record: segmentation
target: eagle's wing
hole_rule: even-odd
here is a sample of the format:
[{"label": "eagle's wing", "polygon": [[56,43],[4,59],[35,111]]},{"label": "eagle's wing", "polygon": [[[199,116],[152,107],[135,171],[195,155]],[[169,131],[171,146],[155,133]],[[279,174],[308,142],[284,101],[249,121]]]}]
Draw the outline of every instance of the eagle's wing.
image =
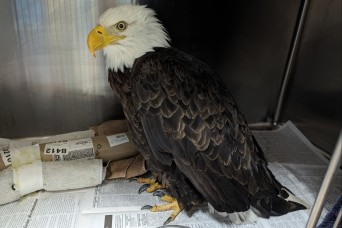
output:
[{"label": "eagle's wing", "polygon": [[170,165],[174,161],[178,167],[189,179],[203,195],[217,210],[230,212],[247,210],[252,202],[266,205],[269,196],[278,194],[276,190],[278,185],[273,176],[268,170],[262,151],[258,148],[243,116],[239,111],[235,102],[232,97],[214,72],[201,62],[185,54],[172,49],[163,49],[158,51],[149,53],[137,60],[132,71],[132,83],[131,88],[133,103],[141,120],[144,131],[153,154],[159,162]]}]

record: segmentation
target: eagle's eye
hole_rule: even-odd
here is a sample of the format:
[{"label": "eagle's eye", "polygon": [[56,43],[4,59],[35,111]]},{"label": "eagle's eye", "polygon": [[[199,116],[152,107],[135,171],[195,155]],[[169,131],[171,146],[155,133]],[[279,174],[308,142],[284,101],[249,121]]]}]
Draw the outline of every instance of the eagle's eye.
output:
[{"label": "eagle's eye", "polygon": [[127,27],[127,23],[125,21],[121,21],[116,24],[116,28],[121,31],[125,30]]}]

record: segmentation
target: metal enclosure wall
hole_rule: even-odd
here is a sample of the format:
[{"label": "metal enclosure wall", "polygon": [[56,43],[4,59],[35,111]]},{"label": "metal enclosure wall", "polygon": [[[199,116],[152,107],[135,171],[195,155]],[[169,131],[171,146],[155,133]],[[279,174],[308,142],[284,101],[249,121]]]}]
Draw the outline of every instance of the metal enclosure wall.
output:
[{"label": "metal enclosure wall", "polygon": [[[0,0],[0,24],[3,29],[0,38],[0,102],[0,137],[19,137],[48,135],[86,129],[91,125],[100,123],[106,120],[123,117],[120,103],[108,84],[103,58],[100,52],[95,60],[88,52],[86,44],[87,34],[96,23],[98,17],[105,9],[120,4],[126,4],[132,1],[75,0],[71,1],[59,0]],[[171,36],[173,46],[190,53],[212,66],[221,76],[235,98],[249,123],[258,123],[271,122],[274,111],[298,17],[303,1],[299,0],[275,1],[268,0],[252,1],[234,1],[230,0],[213,3],[185,0],[143,0],[135,2],[154,8]],[[307,45],[305,41],[298,57],[298,64],[303,66],[296,67],[289,95],[286,99],[286,111],[281,120],[295,119],[297,123],[306,123],[301,119],[316,115],[318,109],[309,109],[308,104],[313,101],[311,96],[306,96],[311,102],[298,102],[297,96],[302,96],[303,89],[307,88],[304,83],[312,72],[307,66],[316,62],[306,60],[315,46]],[[311,118],[307,125],[314,126],[312,135],[317,136],[316,132],[324,121],[330,121],[329,134],[334,135],[338,127],[332,127],[339,112],[320,108],[320,118]],[[340,66],[336,61],[324,62],[318,68],[322,71],[329,66],[330,73],[326,80],[329,85],[336,84],[336,75]],[[320,12],[339,1],[315,0],[315,4],[322,8]],[[311,14],[313,30],[307,29],[306,33],[326,26]],[[310,37],[321,43],[326,39],[332,39],[312,33],[306,37]],[[312,92],[317,96],[330,94],[330,87]],[[324,99],[324,106],[335,106],[336,99]],[[335,46],[323,52],[329,56],[336,57]],[[313,82],[316,86],[320,85],[320,73],[316,72]],[[334,23],[337,18],[330,16],[327,22]],[[332,40],[337,42],[338,35]]]},{"label": "metal enclosure wall", "polygon": [[76,0],[69,1],[61,0],[2,0],[0,4],[0,25],[2,29],[0,40],[0,100],[1,104],[0,115],[0,137],[20,137],[48,135],[78,130],[88,129],[90,125],[98,124],[107,119],[122,117],[121,107],[108,84],[107,75],[104,64],[103,58],[100,54],[95,60],[89,53],[86,42],[88,32],[96,25],[98,16],[107,8],[124,3],[130,3],[130,1]]},{"label": "metal enclosure wall", "polygon": [[331,154],[333,150],[342,126],[342,74],[341,69],[342,59],[341,34],[342,22],[341,13],[342,5],[340,0],[316,0],[311,2],[311,9],[307,21],[296,60],[288,87],[287,96],[281,118],[282,122],[291,119],[303,133],[314,143]]}]

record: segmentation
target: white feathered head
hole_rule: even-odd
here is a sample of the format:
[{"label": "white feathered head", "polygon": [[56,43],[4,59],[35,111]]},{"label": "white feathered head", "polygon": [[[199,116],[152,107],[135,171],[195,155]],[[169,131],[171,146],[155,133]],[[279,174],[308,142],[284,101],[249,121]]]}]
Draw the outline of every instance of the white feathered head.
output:
[{"label": "white feathered head", "polygon": [[131,68],[133,65],[135,59],[143,55],[147,52],[153,51],[153,48],[158,47],[169,47],[169,37],[164,27],[156,17],[155,11],[142,5],[122,5],[117,7],[108,9],[100,17],[98,21],[98,26],[91,31],[88,36],[88,47],[91,53],[95,56],[95,51],[103,49],[106,57],[106,66],[116,71],[123,71],[124,67]]}]

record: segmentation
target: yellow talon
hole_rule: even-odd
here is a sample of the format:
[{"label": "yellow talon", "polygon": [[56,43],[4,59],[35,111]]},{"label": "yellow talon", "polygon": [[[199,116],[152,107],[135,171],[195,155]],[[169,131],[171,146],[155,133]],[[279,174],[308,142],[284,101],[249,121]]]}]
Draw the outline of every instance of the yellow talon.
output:
[{"label": "yellow talon", "polygon": [[162,185],[156,181],[156,179],[148,178],[141,178],[141,177],[137,179],[137,182],[140,183],[144,183],[150,186],[147,189],[146,187],[146,192],[151,193],[157,190],[165,188]]},{"label": "yellow talon", "polygon": [[149,194],[150,193],[163,188],[164,187],[160,184],[156,182],[156,183],[150,185],[150,187],[146,190]]},{"label": "yellow talon", "polygon": [[[179,205],[177,200],[169,195],[164,194],[166,193],[159,194],[161,193],[155,195],[158,195],[162,201],[166,202],[166,204],[150,206],[151,205],[146,205],[141,208],[144,209],[148,209],[152,212],[156,212],[173,210],[173,211],[169,217],[165,222],[164,225],[165,225],[173,221],[182,210],[183,208]],[[146,178],[140,177],[135,180],[139,183],[144,183],[144,185],[139,189],[139,193],[146,190],[146,192],[150,193],[152,192],[158,193],[158,191],[156,192],[156,190],[162,189],[166,187],[159,183],[156,179],[152,178]]]},{"label": "yellow talon", "polygon": [[[177,201],[173,201],[173,202],[167,204],[159,205],[154,205],[151,209],[152,212],[166,211],[171,210],[175,210],[180,211],[180,209]],[[177,215],[179,213],[178,211]]]},{"label": "yellow talon", "polygon": [[145,178],[139,177],[137,180],[138,183],[141,183],[152,184],[156,183],[156,180],[152,178]]},{"label": "yellow talon", "polygon": [[165,195],[160,198],[160,199],[165,202],[171,203],[177,200],[174,199],[174,198],[168,195]]},{"label": "yellow talon", "polygon": [[169,203],[161,205],[155,205],[150,208],[151,213],[152,212],[156,212],[173,210],[173,211],[169,217],[164,224],[164,225],[174,220],[177,216],[182,210],[177,200],[172,197],[168,195],[166,195],[162,197],[161,196],[161,200]]}]

